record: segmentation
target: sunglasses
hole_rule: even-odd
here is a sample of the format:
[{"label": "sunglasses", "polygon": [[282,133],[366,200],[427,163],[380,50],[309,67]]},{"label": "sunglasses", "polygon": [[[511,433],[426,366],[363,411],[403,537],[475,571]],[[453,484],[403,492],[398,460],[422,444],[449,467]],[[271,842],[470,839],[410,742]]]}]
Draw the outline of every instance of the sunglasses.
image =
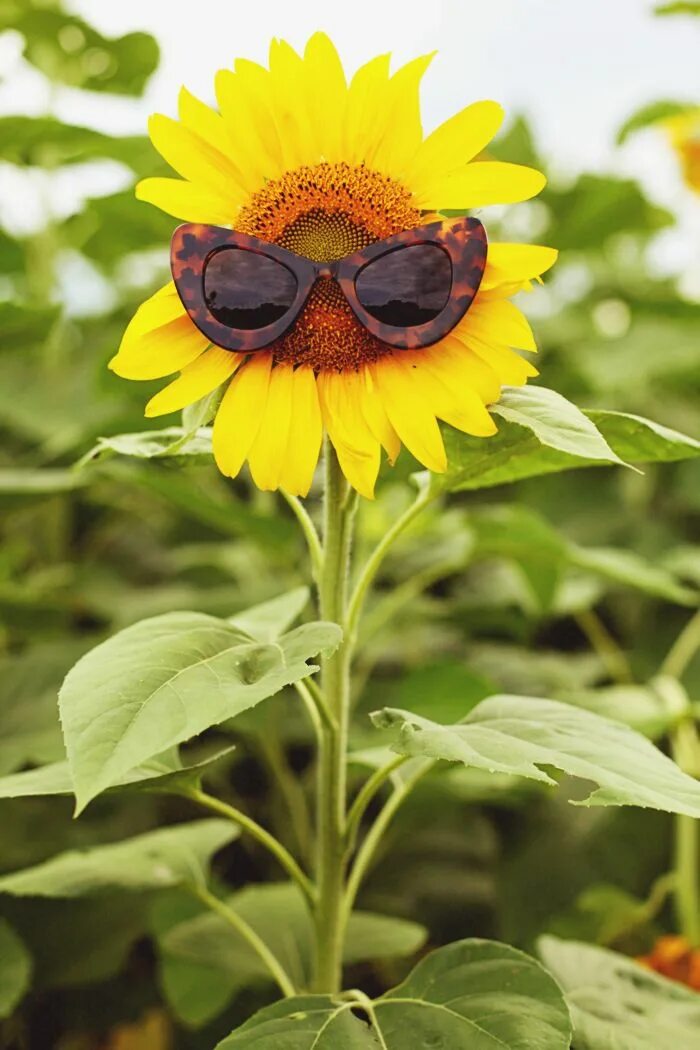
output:
[{"label": "sunglasses", "polygon": [[258,238],[215,226],[185,223],[174,231],[171,246],[171,268],[178,294],[193,323],[215,344],[230,351],[251,352],[268,346],[287,332],[303,308],[317,279],[332,278],[337,282],[359,322],[380,341],[392,347],[405,349],[429,346],[444,337],[463,318],[477,293],[486,264],[487,240],[483,224],[472,216],[436,222],[397,234],[329,264],[316,262]]}]

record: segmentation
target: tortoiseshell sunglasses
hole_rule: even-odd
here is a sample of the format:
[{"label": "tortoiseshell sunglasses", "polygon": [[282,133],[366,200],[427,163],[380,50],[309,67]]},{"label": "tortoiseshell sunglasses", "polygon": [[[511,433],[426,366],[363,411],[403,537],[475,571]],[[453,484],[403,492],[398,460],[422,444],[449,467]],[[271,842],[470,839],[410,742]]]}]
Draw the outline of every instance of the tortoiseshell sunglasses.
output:
[{"label": "tortoiseshell sunglasses", "polygon": [[192,321],[213,343],[228,350],[246,352],[263,349],[285,334],[298,316],[318,278],[335,278],[360,323],[377,339],[395,348],[420,348],[437,342],[456,326],[468,310],[478,290],[486,264],[487,240],[483,224],[473,217],[463,217],[436,222],[391,236],[335,262],[319,263],[252,236],[209,225],[185,224],[174,230],[171,247],[171,268],[177,291]]}]

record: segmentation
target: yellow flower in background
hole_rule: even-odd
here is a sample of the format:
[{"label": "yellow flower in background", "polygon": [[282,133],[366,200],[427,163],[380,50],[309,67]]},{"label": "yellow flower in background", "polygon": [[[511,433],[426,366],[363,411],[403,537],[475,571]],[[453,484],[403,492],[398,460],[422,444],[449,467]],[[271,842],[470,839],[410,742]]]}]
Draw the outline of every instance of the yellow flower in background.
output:
[{"label": "yellow flower in background", "polygon": [[700,106],[667,119],[663,122],[672,144],[680,159],[684,179],[689,187],[697,193],[700,193]]},{"label": "yellow flower in background", "polygon": [[[424,138],[420,119],[419,84],[432,56],[415,59],[391,75],[388,54],[370,60],[347,82],[337,53],[329,38],[319,32],[310,39],[302,57],[283,41],[272,41],[268,69],[245,59],[216,74],[217,113],[182,88],[177,119],[153,115],[149,128],[152,143],[181,178],[148,178],[137,186],[137,196],[183,221],[232,227],[316,260],[340,259],[373,242],[439,217],[440,210],[463,210],[527,200],[543,189],[545,177],[530,167],[476,159],[496,133],[504,115],[496,102],[482,100],[466,107]],[[444,472],[446,457],[438,419],[476,437],[492,435],[497,429],[486,407],[498,400],[502,385],[521,385],[538,372],[518,351],[536,351],[530,325],[509,298],[554,264],[556,251],[542,246],[491,243],[479,292],[461,322],[441,341],[421,350],[394,350],[361,327],[335,282],[319,281],[292,329],[266,350],[247,355],[212,346],[186,314],[173,283],[169,283],[138,308],[109,367],[125,378],[147,380],[179,373],[145,407],[148,417],[177,411],[227,383],[213,426],[213,451],[220,471],[234,478],[247,460],[257,487],[303,496],[309,491],[325,430],[351,485],[371,499],[380,465],[382,447],[392,463],[403,445],[431,471]]]}]

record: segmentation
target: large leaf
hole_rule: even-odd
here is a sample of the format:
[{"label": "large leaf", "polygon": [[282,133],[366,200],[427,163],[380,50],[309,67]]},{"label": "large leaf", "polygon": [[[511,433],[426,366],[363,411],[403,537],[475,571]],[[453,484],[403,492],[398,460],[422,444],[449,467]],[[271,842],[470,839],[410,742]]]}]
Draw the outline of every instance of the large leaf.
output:
[{"label": "large leaf", "polygon": [[19,165],[40,166],[51,168],[64,164],[107,158],[123,162],[140,174],[155,174],[162,170],[161,165],[154,160],[155,154],[146,136],[115,137],[90,128],[62,123],[54,117],[4,116],[0,119],[0,159]]},{"label": "large leaf", "polygon": [[617,953],[588,944],[564,941],[549,936],[540,939],[538,946],[540,955],[565,992],[571,1012],[576,1050],[658,1050],[673,1046],[679,1050],[700,1050],[700,994],[660,976]]},{"label": "large leaf", "polygon": [[25,946],[13,929],[4,919],[0,919],[0,1018],[5,1018],[12,1014],[15,1007],[29,986],[32,966],[30,957]]},{"label": "large leaf", "polygon": [[11,28],[25,36],[25,57],[50,79],[72,87],[130,95],[141,95],[149,77],[158,66],[159,49],[155,39],[147,33],[133,32],[118,38],[104,37],[85,21],[56,7],[44,4],[18,3],[14,0],[0,0],[0,30]]},{"label": "large leaf", "polygon": [[41,765],[59,760],[65,753],[58,718],[57,699],[60,683],[73,662],[84,652],[85,644],[64,642],[60,644],[46,643],[28,648],[24,653],[0,658],[0,776],[29,764]]},{"label": "large leaf", "polygon": [[79,812],[94,797],[146,760],[247,709],[319,669],[308,662],[320,653],[332,651],[341,640],[338,626],[321,622],[306,624],[270,643],[259,643],[227,621],[200,613],[178,612],[144,620],[115,635],[82,658],[69,673],[60,692],[61,719]]},{"label": "large leaf", "polygon": [[551,766],[573,776],[593,782],[599,786],[581,805],[634,805],[700,817],[700,783],[684,773],[646,739],[627,727],[588,711],[555,701],[528,697],[503,695],[489,698],[476,706],[461,724],[445,726],[400,710],[384,709],[373,716],[374,724],[394,731],[394,750],[404,755],[445,760],[496,772],[520,775],[551,784],[557,783],[540,767]]},{"label": "large leaf", "polygon": [[550,186],[543,197],[554,213],[553,220],[547,232],[547,242],[562,251],[578,251],[600,253],[602,244],[624,232],[646,239],[655,231],[673,223],[673,217],[670,212],[649,202],[636,181],[615,176],[584,173],[572,185],[559,189]]},{"label": "large leaf", "polygon": [[231,617],[230,622],[257,640],[263,642],[271,642],[275,640],[294,623],[308,602],[310,596],[309,587],[302,586],[294,589],[280,596],[248,609]]},{"label": "large leaf", "polygon": [[307,996],[284,1000],[259,1012],[218,1046],[217,1050],[244,1050],[274,1046],[297,1050],[407,1050],[414,1047],[480,1050],[564,1050],[570,1046],[570,1023],[567,1009],[557,984],[532,958],[508,946],[489,941],[465,940],[437,950],[420,962],[404,982],[366,1008],[356,1002],[324,996]]},{"label": "large leaf", "polygon": [[664,100],[651,103],[644,106],[627,119],[618,132],[617,139],[618,144],[623,144],[631,134],[635,132],[689,111],[696,108],[697,103]]},{"label": "large leaf", "polygon": [[0,328],[3,334],[3,349],[20,345],[24,351],[33,346],[43,343],[60,313],[60,308],[56,306],[36,305],[27,305],[3,301],[0,305]]},{"label": "large leaf", "polygon": [[192,434],[179,427],[169,427],[159,430],[129,433],[99,438],[96,446],[83,456],[79,462],[81,466],[116,455],[141,459],[158,459],[174,457],[202,459],[210,463],[212,457],[211,432],[210,428],[201,428]]},{"label": "large leaf", "polygon": [[[184,785],[199,786],[203,775],[222,758],[231,753],[235,748],[229,747],[206,758],[188,764],[183,763],[176,747],[145,762],[141,765],[129,771],[110,790],[129,790],[178,793]],[[0,799],[74,794],[73,783],[68,761],[62,761],[0,777]]]},{"label": "large leaf", "polygon": [[155,830],[121,842],[61,854],[39,865],[0,877],[0,892],[12,895],[63,898],[79,897],[113,890],[138,891],[163,888],[204,881],[211,855],[237,837],[238,829],[229,821],[210,819]]},{"label": "large leaf", "polygon": [[501,401],[492,409],[506,421],[501,424],[497,435],[487,441],[469,437],[451,428],[446,428],[444,435],[448,457],[448,468],[446,474],[433,476],[431,483],[436,490],[460,491],[491,487],[530,477],[571,469],[625,462],[639,463],[680,460],[700,456],[700,442],[642,418],[622,413],[597,411],[582,412],[560,395],[543,387],[528,387],[516,389],[505,388]]},{"label": "large leaf", "polygon": [[173,219],[145,203],[135,200],[133,188],[115,194],[88,200],[81,212],[71,216],[61,225],[60,233],[69,243],[106,270],[110,272],[124,261],[124,256],[130,253],[161,248],[165,250],[171,236],[173,224]]},{"label": "large leaf", "polygon": [[673,572],[628,550],[612,548],[584,548],[572,542],[530,508],[517,504],[504,504],[474,509],[467,521],[474,540],[472,559],[502,557],[515,562],[520,568],[543,608],[550,607],[557,593],[563,571],[568,567],[582,569],[609,580],[682,605],[698,605],[700,591],[684,586]]},{"label": "large leaf", "polygon": [[[239,988],[269,979],[269,973],[247,943],[218,914],[204,913],[173,926],[161,940],[164,988],[180,1014],[182,998],[189,995],[189,989],[182,984],[185,973],[189,973],[191,983],[197,971],[203,983],[215,983],[218,994],[211,1007],[216,1014]],[[311,978],[313,955],[313,925],[306,905],[296,886],[284,883],[248,887],[228,897],[225,903],[255,929],[279,960],[298,988],[308,987]],[[349,922],[343,953],[344,963],[408,956],[416,952],[425,941],[426,931],[422,926],[406,920],[363,912],[355,912]]]}]

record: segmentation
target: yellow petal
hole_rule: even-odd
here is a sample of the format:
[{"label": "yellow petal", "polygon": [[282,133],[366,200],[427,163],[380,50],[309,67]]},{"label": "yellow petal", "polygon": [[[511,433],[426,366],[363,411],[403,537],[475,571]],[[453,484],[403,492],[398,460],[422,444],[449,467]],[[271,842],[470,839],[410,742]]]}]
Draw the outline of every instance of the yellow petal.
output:
[{"label": "yellow petal", "polygon": [[525,384],[528,378],[537,376],[538,372],[534,365],[515,351],[508,348],[494,343],[488,344],[470,335],[463,335],[459,333],[458,337],[480,358],[490,366],[497,374],[500,384],[504,386],[520,386]]},{"label": "yellow petal", "polygon": [[186,316],[186,311],[179,298],[174,283],[170,281],[140,305],[130,322],[123,338],[129,340],[146,333],[169,322]]},{"label": "yellow petal", "polygon": [[277,130],[285,168],[293,168],[316,163],[320,158],[320,152],[312,126],[305,95],[304,63],[300,56],[285,41],[273,40],[270,46],[270,86],[274,119]]},{"label": "yellow petal", "polygon": [[267,401],[271,368],[271,354],[258,352],[238,371],[230,383],[219,407],[214,423],[212,440],[214,456],[219,469],[225,476],[236,477],[248,455],[259,430]]},{"label": "yellow petal", "polygon": [[496,432],[496,427],[491,417],[474,391],[466,387],[460,387],[451,371],[441,364],[437,355],[422,351],[415,351],[405,355],[404,359],[406,366],[413,368],[419,377],[424,399],[430,406],[435,415],[452,426],[466,433],[477,436],[489,436]]},{"label": "yellow petal", "polygon": [[362,495],[371,500],[374,496],[374,488],[380,464],[379,443],[370,431],[361,410],[362,378],[356,373],[321,372],[318,377],[318,390],[324,424],[338,456],[341,469],[352,486]]},{"label": "yellow petal", "polygon": [[538,351],[530,325],[524,315],[511,301],[480,301],[477,296],[460,326],[464,331],[472,334],[487,344],[492,342],[534,352]]},{"label": "yellow petal", "polygon": [[149,120],[149,134],[154,146],[171,167],[184,178],[222,197],[224,201],[229,202],[232,209],[243,202],[244,194],[238,183],[238,171],[226,156],[197,133],[175,120],[161,114],[154,114]]},{"label": "yellow petal", "polygon": [[500,285],[518,283],[532,280],[548,270],[556,261],[558,254],[556,249],[539,245],[498,243],[490,242],[488,248],[486,266],[480,287],[480,293]]},{"label": "yellow petal", "polygon": [[280,487],[292,495],[306,496],[310,488],[318,460],[322,441],[322,421],[315,376],[313,370],[307,366],[301,366],[294,371],[291,401],[292,409],[287,446],[279,481]]},{"label": "yellow petal", "polygon": [[417,152],[422,141],[419,88],[421,79],[435,54],[431,53],[413,60],[402,67],[391,77],[386,94],[385,123],[383,133],[376,143],[375,149],[368,152],[367,163],[377,170],[395,176],[402,173]]},{"label": "yellow petal", "polygon": [[494,136],[502,123],[504,112],[501,106],[493,101],[485,100],[471,104],[436,128],[421,145],[407,172],[407,181],[412,186],[420,180],[430,180],[434,175],[447,176],[463,166],[481,152]]},{"label": "yellow petal", "polygon": [[109,363],[109,368],[123,378],[142,380],[160,378],[182,369],[196,359],[209,346],[209,341],[194,325],[187,315],[144,333],[134,333],[130,325],[125,333],[118,352]]},{"label": "yellow petal", "polygon": [[256,63],[242,59],[236,59],[235,72],[223,69],[216,74],[215,85],[218,104],[235,147],[234,157],[237,165],[246,179],[246,189],[253,193],[264,184],[265,180],[278,177],[284,170],[282,150],[274,120],[271,76],[268,71]]},{"label": "yellow petal", "polygon": [[259,427],[248,454],[249,466],[253,480],[258,488],[264,491],[273,491],[278,488],[288,442],[292,409],[293,367],[290,363],[274,367],[270,374],[267,398]]},{"label": "yellow petal", "polygon": [[419,207],[442,210],[474,208],[487,205],[515,203],[529,199],[539,193],[547,182],[545,176],[534,169],[525,166],[500,162],[479,162],[471,162],[461,171],[444,177],[437,173],[426,176],[415,186],[415,193]]},{"label": "yellow petal", "polygon": [[156,177],[149,177],[138,182],[135,189],[137,199],[153,204],[165,213],[185,221],[216,225],[228,225],[232,223],[237,208],[231,199],[186,181],[172,178]]},{"label": "yellow petal", "polygon": [[403,443],[415,457],[430,470],[440,473],[445,471],[447,463],[442,437],[434,414],[426,404],[421,384],[421,376],[417,369],[406,367],[398,354],[388,354],[371,366],[371,371],[381,395],[389,420]]},{"label": "yellow petal", "polygon": [[484,405],[493,403],[499,398],[500,384],[498,376],[494,370],[476,354],[465,346],[454,334],[450,334],[434,347],[427,349],[445,375],[449,375],[458,387],[474,391]]},{"label": "yellow petal", "polygon": [[388,417],[375,381],[370,370],[366,367],[361,374],[363,379],[363,386],[361,404],[363,415],[372,434],[385,450],[391,463],[395,462],[400,452],[401,442]]},{"label": "yellow petal", "polygon": [[342,155],[342,131],[345,120],[347,97],[346,81],[341,61],[333,43],[325,33],[317,32],[311,36],[306,46],[304,56],[304,79],[306,87],[308,105],[318,149],[323,158],[331,162],[345,159]]},{"label": "yellow petal", "polygon": [[349,84],[343,142],[343,157],[350,163],[360,163],[365,160],[368,152],[380,133],[379,129],[385,110],[385,101],[388,89],[390,55],[387,53],[374,58],[357,70]]},{"label": "yellow petal", "polygon": [[149,418],[180,410],[204,397],[218,387],[233,374],[245,356],[212,346],[191,364],[184,368],[180,376],[159,392],[146,404],[145,415]]}]

